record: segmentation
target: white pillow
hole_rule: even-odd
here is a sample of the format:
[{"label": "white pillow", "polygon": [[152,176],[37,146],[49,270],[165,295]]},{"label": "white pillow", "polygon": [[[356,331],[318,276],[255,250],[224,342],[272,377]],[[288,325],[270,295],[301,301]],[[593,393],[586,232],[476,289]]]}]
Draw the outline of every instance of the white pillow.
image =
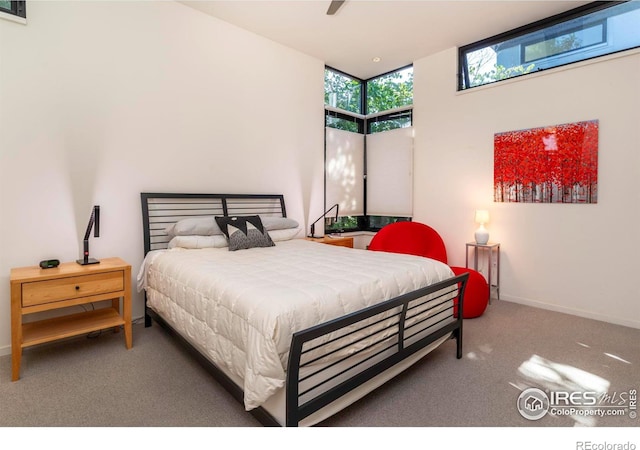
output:
[{"label": "white pillow", "polygon": [[268,231],[269,235],[274,242],[280,241],[284,241],[292,239],[296,237],[301,230],[301,226],[296,228],[292,228],[276,230]]},{"label": "white pillow", "polygon": [[190,236],[192,235],[203,236],[222,235],[222,232],[213,217],[199,217],[197,218],[192,218],[180,220],[174,224],[168,226],[165,230],[169,237],[172,238],[175,236]]},{"label": "white pillow", "polygon": [[226,237],[222,235],[205,236],[199,235],[193,235],[189,236],[176,236],[169,241],[168,246],[169,249],[178,247],[188,249],[217,248],[227,247],[228,243]]},{"label": "white pillow", "polygon": [[292,219],[284,217],[280,217],[264,216],[260,215],[261,221],[264,227],[267,231],[288,229],[295,228],[299,227],[299,223]]}]

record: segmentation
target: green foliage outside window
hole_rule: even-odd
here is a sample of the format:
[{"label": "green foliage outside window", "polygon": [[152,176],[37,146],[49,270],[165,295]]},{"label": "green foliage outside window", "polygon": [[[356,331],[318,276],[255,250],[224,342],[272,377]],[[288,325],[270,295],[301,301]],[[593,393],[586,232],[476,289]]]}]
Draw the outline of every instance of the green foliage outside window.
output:
[{"label": "green foliage outside window", "polygon": [[524,57],[525,61],[531,61],[544,58],[562,53],[579,48],[583,45],[582,42],[575,33],[571,33],[565,35],[546,40],[528,45],[524,47]]},{"label": "green foliage outside window", "polygon": [[340,217],[335,221],[326,221],[325,226],[325,232],[339,232],[359,229],[358,216],[343,216],[345,217]]},{"label": "green foliage outside window", "polygon": [[[367,88],[366,113],[372,114],[405,106],[413,105],[413,68],[410,67],[366,81]],[[325,104],[358,114],[362,113],[361,108],[361,96],[363,85],[363,81],[347,76],[326,68],[325,73]]]},{"label": "green foliage outside window", "polygon": [[344,131],[359,132],[359,125],[357,121],[352,121],[328,115],[326,117],[326,126],[329,127],[344,130]]},{"label": "green foliage outside window", "polygon": [[380,132],[392,130],[400,128],[410,127],[412,124],[412,111],[410,110],[398,113],[382,116],[370,121],[368,125],[370,134]]},{"label": "green foliage outside window", "polygon": [[[533,72],[537,68],[533,62],[527,65],[522,64],[509,67],[496,63],[496,56],[501,49],[501,45],[492,45],[467,54],[467,61],[469,73],[470,87],[478,86],[498,81]],[[582,45],[580,40],[574,32],[566,35],[530,44],[524,47],[526,57],[525,59],[529,61],[543,58],[563,53],[578,48]]]},{"label": "green foliage outside window", "polygon": [[367,82],[367,114],[372,114],[414,104],[413,103],[413,69],[411,67],[372,79]]},{"label": "green foliage outside window", "polygon": [[479,66],[470,66],[469,69],[470,87],[478,86],[514,77],[532,72],[535,66],[533,63],[525,67],[522,65],[507,68],[501,65],[494,65],[493,68],[487,71],[481,71]]},{"label": "green foliage outside window", "polygon": [[355,113],[361,113],[361,102],[362,82],[358,80],[339,73],[335,71],[326,69],[325,72],[325,104]]}]

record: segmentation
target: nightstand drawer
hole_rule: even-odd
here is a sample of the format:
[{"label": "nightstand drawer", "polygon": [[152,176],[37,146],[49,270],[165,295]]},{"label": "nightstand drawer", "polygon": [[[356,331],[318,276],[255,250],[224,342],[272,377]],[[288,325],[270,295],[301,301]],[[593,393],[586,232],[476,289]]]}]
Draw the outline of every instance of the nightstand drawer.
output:
[{"label": "nightstand drawer", "polygon": [[38,305],[77,298],[122,291],[124,288],[124,277],[121,271],[87,275],[26,283],[22,284],[22,307]]},{"label": "nightstand drawer", "polygon": [[342,246],[344,247],[353,248],[353,238],[351,237],[343,237],[339,238],[328,238],[323,242],[326,244],[337,246]]}]

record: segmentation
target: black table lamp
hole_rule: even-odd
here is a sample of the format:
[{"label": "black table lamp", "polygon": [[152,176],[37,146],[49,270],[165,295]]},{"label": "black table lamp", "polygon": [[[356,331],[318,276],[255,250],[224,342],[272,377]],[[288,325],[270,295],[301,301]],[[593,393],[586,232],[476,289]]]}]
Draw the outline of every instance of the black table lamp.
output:
[{"label": "black table lamp", "polygon": [[[318,238],[315,234],[315,224],[322,219],[325,218],[328,213],[334,208],[336,209],[335,219],[333,220],[337,221],[338,218],[339,206],[338,204],[334,204],[334,205],[324,212],[316,221],[311,224],[310,230],[311,232],[309,237],[314,238]],[[320,236],[318,237],[322,237],[324,236]]]},{"label": "black table lamp", "polygon": [[89,257],[89,237],[93,228],[94,233],[94,237],[99,237],[100,219],[100,208],[97,204],[93,208],[85,234],[83,244],[83,258],[75,261],[81,265],[97,264],[100,262],[98,260]]}]

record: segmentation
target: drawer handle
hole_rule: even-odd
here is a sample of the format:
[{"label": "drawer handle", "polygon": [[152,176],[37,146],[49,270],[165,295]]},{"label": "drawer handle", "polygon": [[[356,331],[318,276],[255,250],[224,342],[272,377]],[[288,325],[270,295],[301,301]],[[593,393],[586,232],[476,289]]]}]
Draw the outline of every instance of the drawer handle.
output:
[{"label": "drawer handle", "polygon": [[81,289],[80,288],[80,286],[76,285],[75,288],[77,290]]}]

